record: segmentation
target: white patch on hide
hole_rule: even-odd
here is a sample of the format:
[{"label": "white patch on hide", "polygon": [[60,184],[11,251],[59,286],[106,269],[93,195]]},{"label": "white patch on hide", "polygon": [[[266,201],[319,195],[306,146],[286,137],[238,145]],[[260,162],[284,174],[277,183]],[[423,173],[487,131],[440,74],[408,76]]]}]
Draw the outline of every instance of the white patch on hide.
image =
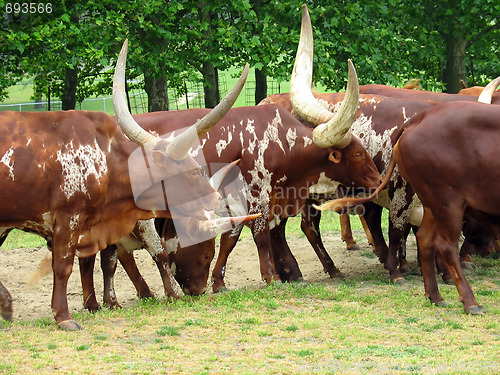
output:
[{"label": "white patch on hide", "polygon": [[338,190],[337,189],[340,184],[340,182],[334,181],[326,177],[325,172],[321,172],[320,176],[317,182],[309,187],[309,193],[312,194],[329,194],[334,193]]},{"label": "white patch on hide", "polygon": [[384,164],[384,169],[381,174],[384,175],[387,169],[392,152],[392,148],[391,135],[398,129],[398,125],[386,130],[381,134],[377,134],[372,127],[372,117],[368,117],[364,115],[360,115],[354,122],[352,128],[352,134],[360,139],[363,145],[372,159],[381,151],[382,153],[382,160]]},{"label": "white patch on hide", "polygon": [[176,265],[173,261],[171,265],[170,264],[170,269],[171,275],[175,277],[176,273]]},{"label": "white patch on hide", "polygon": [[6,165],[9,169],[9,176],[13,181],[14,179],[14,161],[11,159],[14,151],[12,147],[3,155],[3,156],[0,160],[0,162]]},{"label": "white patch on hide", "polygon": [[278,216],[274,216],[272,220],[269,221],[269,229],[271,230],[276,226],[280,224],[281,220],[282,219]]},{"label": "white patch on hide", "polygon": [[57,150],[57,160],[61,163],[62,169],[63,183],[61,188],[67,199],[71,198],[76,192],[82,192],[89,196],[86,183],[88,178],[92,175],[98,180],[107,174],[106,156],[99,146],[96,139],[93,145],[80,145],[75,149],[72,141],[62,150]]},{"label": "white patch on hide", "polygon": [[179,240],[177,236],[165,241],[168,254],[172,253],[176,253],[176,252],[178,248]]},{"label": "white patch on hide", "polygon": [[[251,181],[244,186],[244,195],[250,206],[250,213],[262,213],[262,216],[254,220],[253,225],[254,233],[258,233],[267,227],[270,214],[269,210],[272,178],[273,173],[266,168],[264,157],[265,151],[269,148],[270,142],[276,143],[281,149],[286,157],[286,152],[280,139],[278,127],[283,126],[281,118],[277,109],[276,116],[268,126],[260,140],[258,138],[254,127],[249,119],[245,130],[249,133],[249,138],[248,152],[253,153],[256,151],[256,156],[254,153],[254,168],[248,171],[251,177]],[[252,193],[259,193],[256,197]],[[253,136],[253,140],[249,139]],[[276,155],[273,157],[280,157]]]},{"label": "white patch on hide", "polygon": [[290,150],[295,146],[295,142],[297,137],[296,133],[296,129],[289,128],[286,135],[287,141],[289,146],[289,150]]},{"label": "white patch on hide", "polygon": [[216,150],[219,158],[221,155],[222,151],[226,149],[227,146],[231,143],[232,139],[232,132],[228,131],[227,134],[227,141],[222,139],[219,140],[216,145]]},{"label": "white patch on hide", "polygon": [[139,240],[143,243],[145,249],[153,256],[163,252],[164,248],[163,248],[161,240],[155,228],[154,219],[148,220],[138,220],[137,225],[139,230],[140,236]]},{"label": "white patch on hide", "polygon": [[79,214],[76,215],[71,217],[70,220],[69,226],[72,231],[73,231],[77,228],[79,224],[79,220],[80,216]]},{"label": "white patch on hide", "polygon": [[305,136],[303,136],[304,143],[304,147],[306,147],[311,144],[313,143],[313,142],[312,138]]},{"label": "white patch on hide", "polygon": [[207,138],[203,138],[202,140],[201,138],[201,144],[198,144],[198,147],[194,149],[190,149],[189,154],[191,157],[195,158],[198,156],[199,152],[203,150],[203,148],[205,145],[207,141]]},{"label": "white patch on hide", "polygon": [[135,238],[129,235],[128,235],[121,237],[117,243],[117,246],[121,246],[120,247],[128,252],[132,252],[132,251],[140,249],[143,246],[141,242]]}]

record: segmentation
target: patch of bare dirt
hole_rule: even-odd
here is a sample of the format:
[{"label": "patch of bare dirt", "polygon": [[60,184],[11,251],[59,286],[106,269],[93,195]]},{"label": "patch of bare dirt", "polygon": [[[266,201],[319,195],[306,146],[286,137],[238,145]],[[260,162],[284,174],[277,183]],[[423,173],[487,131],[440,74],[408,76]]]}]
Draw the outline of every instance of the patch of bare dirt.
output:
[{"label": "patch of bare dirt", "polygon": [[[52,285],[52,276],[47,276],[34,285],[30,285],[25,282],[37,271],[39,263],[49,253],[45,247],[0,250],[0,279],[12,295],[14,312],[13,317],[15,321],[52,317],[51,305]],[[376,258],[367,257],[372,250],[362,233],[355,234],[362,251],[347,251],[338,233],[322,235],[325,246],[336,265],[347,278],[353,278],[371,272],[388,277],[387,273]],[[225,277],[226,285],[230,290],[252,287],[266,286],[261,279],[256,247],[251,238],[246,238],[239,241],[229,258]],[[305,237],[294,237],[288,240],[291,249],[297,260],[306,282],[335,283],[323,271],[322,265]],[[144,249],[134,252],[138,266],[146,281],[156,295],[163,296],[163,289],[159,273],[149,254]],[[136,303],[136,292],[130,280],[122,268],[118,265],[115,281],[115,286],[118,300],[125,308]],[[68,286],[68,301],[70,313],[74,313],[83,310],[81,288],[78,263],[76,260]],[[102,275],[97,258],[94,277],[98,301],[102,300]],[[408,253],[410,265],[416,267],[415,253],[416,246],[411,238]],[[211,293],[211,279],[209,281],[208,293]]]}]

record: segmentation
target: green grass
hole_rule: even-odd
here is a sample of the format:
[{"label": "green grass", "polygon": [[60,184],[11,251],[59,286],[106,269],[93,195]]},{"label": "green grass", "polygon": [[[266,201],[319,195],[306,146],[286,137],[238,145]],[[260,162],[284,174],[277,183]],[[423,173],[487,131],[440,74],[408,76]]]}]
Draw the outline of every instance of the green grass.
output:
[{"label": "green grass", "polygon": [[0,248],[4,249],[21,248],[46,246],[46,240],[43,238],[35,234],[22,231],[21,230],[14,229],[8,234],[7,238]]},{"label": "green grass", "polygon": [[[445,297],[452,304],[446,308],[431,307],[424,296],[421,279],[401,286],[377,282],[364,282],[356,278],[347,281],[339,281],[323,284],[273,284],[267,287],[236,290],[218,295],[205,295],[197,298],[185,297],[177,302],[166,304],[158,300],[139,302],[130,308],[116,311],[102,310],[94,314],[80,313],[75,316],[86,328],[79,332],[61,332],[53,324],[41,325],[28,322],[16,322],[0,328],[1,349],[0,372],[7,374],[40,372],[73,373],[155,374],[160,373],[193,374],[203,373],[216,374],[250,374],[351,373],[376,373],[380,368],[382,373],[417,373],[489,374],[500,357],[500,311],[490,308],[498,305],[498,298],[489,294],[480,297],[482,303],[490,310],[486,316],[473,317],[463,314],[455,288],[445,288]],[[484,288],[490,277],[470,276],[473,289]],[[384,371],[382,366],[414,366],[412,371]],[[340,366],[344,369],[354,366],[367,367],[358,371],[333,371]],[[500,276],[499,260],[494,261],[496,279]],[[450,368],[454,364],[468,365],[469,369]],[[450,366],[446,372],[438,368],[446,364]],[[484,265],[477,259],[478,268]]]}]

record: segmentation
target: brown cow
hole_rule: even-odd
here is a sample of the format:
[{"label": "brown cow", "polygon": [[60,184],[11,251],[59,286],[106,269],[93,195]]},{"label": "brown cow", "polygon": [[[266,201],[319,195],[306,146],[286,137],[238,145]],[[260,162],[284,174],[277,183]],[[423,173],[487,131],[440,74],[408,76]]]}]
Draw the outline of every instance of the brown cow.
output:
[{"label": "brown cow", "polygon": [[[422,96],[420,91],[406,90],[380,85],[370,85],[388,91],[391,95],[387,97],[377,95],[365,94],[360,94],[360,107],[357,118],[352,127],[353,131],[362,141],[375,162],[380,172],[387,168],[387,164],[392,152],[392,146],[396,140],[397,129],[401,127],[411,116],[428,107],[439,104],[435,101],[414,99]],[[413,198],[413,193],[411,188],[401,177],[396,175],[388,186],[388,199],[378,199],[378,205],[370,203],[365,206],[365,216],[368,221],[378,255],[389,271],[392,280],[400,282],[404,280],[400,271],[407,267],[405,252],[405,240],[412,224],[419,225],[422,213],[416,207],[417,203]],[[317,93],[313,96],[329,108],[334,108],[343,99],[343,94],[337,93],[330,93],[321,94]],[[388,249],[381,230],[380,221],[382,205],[390,209],[389,247]],[[303,30],[310,30],[305,40],[308,44],[307,53],[302,54],[312,60],[302,64],[306,67],[296,68],[299,73],[312,68],[313,47],[312,42],[312,31],[309,25],[303,23]],[[292,104],[288,94],[276,94],[267,98],[264,102],[268,103],[273,102],[291,110]],[[313,214],[308,218],[315,221],[308,224],[303,223],[303,228],[309,225],[318,228],[320,214]],[[398,92],[408,92],[409,99],[412,93],[417,94],[413,100],[397,100]],[[316,247],[321,241],[315,231],[308,231],[313,234],[311,244]],[[330,261],[327,252],[323,249],[318,254],[324,258],[324,262]],[[304,88],[310,88],[310,82],[304,82],[298,86]],[[305,106],[307,102],[307,96],[313,97],[310,91],[300,105]],[[489,85],[489,91],[498,84],[497,79]],[[304,75],[310,77],[313,73],[305,71]],[[309,19],[304,6],[303,16]],[[450,94],[438,94],[442,98]],[[315,119],[307,119],[315,124]],[[399,262],[396,256],[399,252]],[[455,96],[463,99],[463,96]]]},{"label": "brown cow", "polygon": [[[201,139],[201,147],[194,151],[202,150],[208,163],[219,162],[227,162],[240,158],[239,167],[244,179],[244,196],[241,200],[248,204],[249,213],[260,212],[264,215],[252,222],[251,227],[258,250],[262,277],[268,284],[273,279],[280,279],[281,275],[277,275],[273,265],[270,230],[288,217],[298,215],[309,195],[309,188],[315,185],[336,186],[338,181],[349,186],[358,186],[371,189],[378,186],[380,176],[358,139],[352,136],[352,141],[338,147],[334,143],[323,149],[313,143],[313,130],[296,120],[290,113],[275,105],[232,108],[207,137]],[[202,109],[192,109],[181,111],[157,112],[135,116],[136,121],[143,127],[161,134],[172,130],[179,126],[179,122],[201,117],[208,110]],[[194,263],[202,264],[207,271],[214,251],[212,246],[198,255],[196,259],[189,255],[183,255],[183,249],[177,249],[172,265],[176,271],[176,277],[185,289],[188,283],[194,283],[194,277],[181,277],[178,272],[191,268]],[[234,231],[222,236],[220,255],[213,273],[215,291],[224,288],[223,272],[227,258],[235,244],[241,229],[241,225]],[[351,67],[348,92],[354,92],[349,99],[351,110],[356,110],[352,102],[358,103],[355,89],[357,81],[353,67]],[[189,292],[199,293],[203,291],[206,284],[206,276],[201,276],[203,280],[195,283],[200,287],[189,286]],[[295,262],[291,267],[291,279],[299,279],[301,275]],[[347,132],[350,126],[352,113],[340,126]],[[200,256],[207,259],[196,260]],[[334,271],[338,271],[332,263]]]},{"label": "brown cow", "polygon": [[[500,107],[471,102],[449,102],[423,111],[411,119],[406,125],[398,138],[384,183],[387,183],[396,163],[400,173],[412,186],[424,207],[423,221],[417,234],[417,239],[426,294],[434,305],[445,305],[437,285],[433,262],[436,251],[440,253],[453,278],[466,312],[473,314],[482,314],[486,311],[477,302],[462,270],[457,249],[464,217],[471,217],[491,229],[496,239],[500,238],[500,191],[495,185],[500,179],[500,161],[497,156],[497,150],[500,139]],[[362,200],[345,199],[330,202],[318,208],[341,210],[347,206],[363,202],[375,195]]]},{"label": "brown cow", "polygon": [[[480,95],[473,95],[472,93],[466,94],[452,94],[419,90],[410,90],[398,88],[390,86],[375,84],[370,84],[366,85],[360,86],[360,94],[372,94],[401,99],[414,100],[430,100],[438,102],[459,101],[477,101]],[[500,104],[500,93],[495,93],[492,98],[492,103],[496,104]]]},{"label": "brown cow", "polygon": [[[3,156],[0,171],[2,177],[0,227],[28,228],[52,240],[54,281],[52,307],[58,327],[73,330],[82,328],[69,313],[67,302],[67,281],[71,273],[75,255],[82,257],[93,255],[131,232],[138,221],[158,217],[171,217],[175,213],[189,217],[198,218],[204,215],[205,209],[212,210],[218,205],[219,196],[199,172],[199,165],[186,153],[193,141],[210,129],[233,103],[245,81],[242,77],[235,92],[208,116],[171,141],[166,141],[143,130],[128,113],[124,93],[124,74],[126,59],[127,42],[125,42],[119,57],[115,74],[114,105],[123,133],[110,116],[99,112],[67,111],[33,113],[5,112],[0,113],[1,133],[0,152]],[[134,192],[128,164],[129,158],[137,148],[136,143],[142,146],[156,168],[150,184]],[[185,204],[185,211],[167,209],[165,203],[159,208],[158,189],[173,185],[182,188],[184,196],[197,200],[195,204]],[[138,168],[138,173],[153,172],[153,168]],[[201,231],[206,222],[194,221]],[[10,307],[3,305],[3,312]]]}]

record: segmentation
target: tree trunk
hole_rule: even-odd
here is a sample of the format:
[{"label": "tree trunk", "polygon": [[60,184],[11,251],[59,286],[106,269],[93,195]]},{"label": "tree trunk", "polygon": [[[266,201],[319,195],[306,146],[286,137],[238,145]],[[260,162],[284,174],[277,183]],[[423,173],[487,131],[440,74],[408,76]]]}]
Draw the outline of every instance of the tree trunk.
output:
[{"label": "tree trunk", "polygon": [[144,85],[148,98],[148,112],[163,111],[168,111],[169,109],[168,97],[167,88],[166,77],[155,77],[145,74],[144,77]]},{"label": "tree trunk", "polygon": [[267,97],[267,80],[265,72],[266,71],[266,67],[264,66],[262,70],[256,68],[255,71],[256,88],[255,91],[255,105],[258,105],[258,103]]},{"label": "tree trunk", "polygon": [[62,96],[62,110],[71,110],[75,109],[76,103],[76,93],[78,78],[78,72],[76,68],[71,68],[67,67],[65,71],[65,78],[63,91]]},{"label": "tree trunk", "polygon": [[443,80],[446,86],[446,92],[451,93],[456,93],[462,89],[461,79],[466,83],[466,65],[465,58],[466,42],[463,38],[448,37],[446,41],[446,65],[443,74]]},{"label": "tree trunk", "polygon": [[214,108],[218,104],[220,100],[220,96],[217,81],[218,83],[218,73],[212,63],[208,62],[204,62],[202,69],[202,74],[204,78],[204,85],[205,107],[208,108]]},{"label": "tree trunk", "polygon": [[[267,97],[267,86],[266,69],[266,65],[263,65],[262,69],[255,69],[255,79],[256,83],[255,90],[255,106],[262,100]],[[251,5],[252,3],[252,8],[256,14],[258,22],[254,25],[255,29],[253,33],[255,35],[260,35],[263,33],[263,29],[261,13],[262,9],[262,0],[250,0]],[[262,62],[262,56],[259,56]]]}]

